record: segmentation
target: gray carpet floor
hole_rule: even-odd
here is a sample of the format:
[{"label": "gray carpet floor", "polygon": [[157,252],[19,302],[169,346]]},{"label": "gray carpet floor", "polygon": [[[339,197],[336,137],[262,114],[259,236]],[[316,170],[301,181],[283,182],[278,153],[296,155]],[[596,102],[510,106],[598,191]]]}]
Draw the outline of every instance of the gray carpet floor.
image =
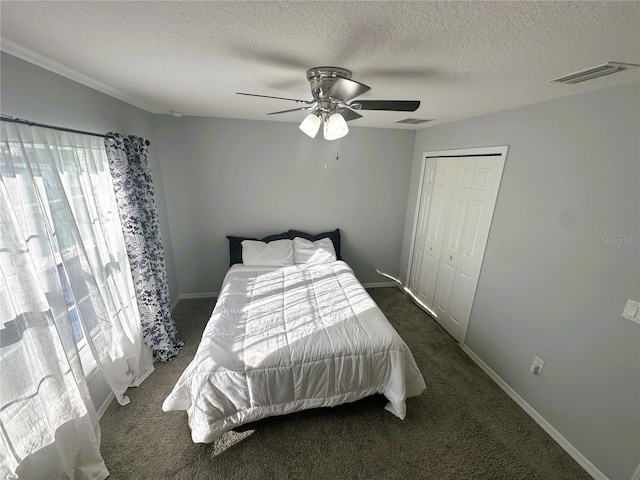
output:
[{"label": "gray carpet floor", "polygon": [[172,313],[185,346],[173,363],[156,363],[154,372],[140,387],[129,389],[130,404],[123,407],[113,402],[101,419],[102,453],[113,480],[172,479],[526,479],[587,479],[592,478],[483,372],[462,351],[446,332],[397,288],[381,288],[368,291],[410,347],[428,386],[421,396],[407,399],[407,417],[402,421],[383,409],[386,402],[383,396],[373,396],[354,403],[265,419],[226,433],[212,444],[193,444],[185,412],[162,412],[161,404],[193,356],[214,304],[213,299],[181,300]]}]

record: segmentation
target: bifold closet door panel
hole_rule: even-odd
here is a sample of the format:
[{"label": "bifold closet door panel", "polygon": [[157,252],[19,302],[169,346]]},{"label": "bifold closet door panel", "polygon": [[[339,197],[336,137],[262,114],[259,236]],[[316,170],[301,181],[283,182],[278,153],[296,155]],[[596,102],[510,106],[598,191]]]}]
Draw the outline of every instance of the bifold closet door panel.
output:
[{"label": "bifold closet door panel", "polygon": [[445,162],[452,177],[448,183],[448,189],[446,199],[446,215],[442,246],[433,303],[438,321],[446,329],[446,321],[449,315],[449,309],[464,231],[469,200],[473,185],[476,157],[466,157],[449,159],[439,162],[438,168]]},{"label": "bifold closet door panel", "polygon": [[424,252],[420,274],[420,281],[419,298],[429,309],[434,310],[434,299],[438,278],[444,240],[450,206],[450,198],[457,179],[457,170],[456,165],[444,159],[436,159],[430,206],[428,210]]},{"label": "bifold closet door panel", "polygon": [[[420,201],[414,246],[409,286],[411,291],[419,300],[425,304],[433,299],[433,288],[429,284],[436,281],[428,273],[433,271],[434,253],[433,246],[428,244],[427,240],[429,219],[433,205],[433,191],[435,182],[436,168],[438,163],[436,158],[429,158],[426,163],[423,177],[422,194],[421,201]],[[437,262],[436,264],[436,275],[437,273]]]},{"label": "bifold closet door panel", "polygon": [[453,285],[448,315],[444,326],[447,331],[459,341],[463,340],[468,324],[478,282],[496,201],[504,163],[495,157],[478,157],[476,166],[474,178],[467,209],[466,218]]},{"label": "bifold closet door panel", "polygon": [[432,158],[427,160],[423,174],[421,196],[419,201],[412,259],[409,283],[409,288],[412,294],[422,302],[426,302],[425,293],[425,289],[429,279],[425,279],[423,272],[426,266],[423,264],[433,261],[433,251],[426,252],[426,240],[429,212],[431,207],[437,159]]},{"label": "bifold closet door panel", "polygon": [[454,275],[452,291],[446,319],[443,320],[445,330],[459,342],[462,343],[465,335],[474,298],[477,283],[474,278],[469,277],[464,271],[457,269]]}]

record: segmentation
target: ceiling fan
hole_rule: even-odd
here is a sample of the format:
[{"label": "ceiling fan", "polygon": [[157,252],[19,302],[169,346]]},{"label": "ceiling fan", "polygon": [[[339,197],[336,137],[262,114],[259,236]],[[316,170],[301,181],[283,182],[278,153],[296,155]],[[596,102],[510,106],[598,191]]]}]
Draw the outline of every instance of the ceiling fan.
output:
[{"label": "ceiling fan", "polygon": [[333,140],[344,137],[348,132],[347,121],[363,117],[354,110],[376,110],[413,112],[419,108],[421,101],[391,100],[364,100],[354,101],[355,98],[368,91],[371,87],[351,79],[352,75],[351,71],[338,67],[321,66],[309,69],[306,74],[309,81],[313,100],[305,100],[237,92],[237,94],[242,95],[293,101],[304,106],[296,108],[268,113],[272,115],[307,110],[312,112],[303,121],[299,127],[304,133],[313,138],[317,135],[321,125],[324,124],[324,137],[328,140]]}]

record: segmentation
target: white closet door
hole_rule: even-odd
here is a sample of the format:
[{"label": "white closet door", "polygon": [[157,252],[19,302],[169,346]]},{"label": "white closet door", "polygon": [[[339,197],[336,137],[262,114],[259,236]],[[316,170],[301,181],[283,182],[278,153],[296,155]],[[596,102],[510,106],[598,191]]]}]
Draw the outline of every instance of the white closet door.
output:
[{"label": "white closet door", "polygon": [[432,190],[425,234],[423,259],[421,265],[418,297],[427,307],[432,308],[444,235],[446,224],[448,205],[447,199],[452,184],[455,180],[455,171],[448,165],[442,165],[438,159],[429,159],[434,161],[431,165],[432,169],[428,170],[433,180]]},{"label": "white closet door", "polygon": [[[422,276],[423,264],[425,260],[425,249],[428,219],[431,205],[437,160],[435,157],[427,160],[424,170],[421,197],[419,202],[415,230],[414,245],[411,264],[409,288],[413,295],[417,297],[420,301],[425,302],[424,289],[420,285],[425,283]],[[427,261],[431,260],[433,256],[431,252],[427,256]]]},{"label": "white closet door", "polygon": [[424,153],[423,176],[414,228],[413,245],[409,268],[408,290],[421,306],[425,307],[452,336],[462,344],[465,336],[477,285],[507,151],[507,146],[452,151]]},{"label": "white closet door", "polygon": [[437,279],[433,301],[433,307],[438,319],[445,327],[444,322],[449,315],[449,307],[451,299],[465,226],[468,206],[472,188],[476,163],[476,157],[458,158],[440,160],[438,172],[443,165],[451,176],[445,200],[447,206],[444,221],[445,226],[439,264],[437,272]]},{"label": "white closet door", "polygon": [[464,233],[462,237],[447,316],[443,326],[453,337],[462,343],[467,328],[480,272],[496,200],[504,163],[504,157],[478,157],[465,220]]}]

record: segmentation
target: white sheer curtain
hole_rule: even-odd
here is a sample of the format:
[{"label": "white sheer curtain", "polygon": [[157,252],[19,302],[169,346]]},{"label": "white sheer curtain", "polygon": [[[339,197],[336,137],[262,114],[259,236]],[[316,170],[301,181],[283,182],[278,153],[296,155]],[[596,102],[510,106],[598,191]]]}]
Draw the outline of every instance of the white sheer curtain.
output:
[{"label": "white sheer curtain", "polygon": [[151,350],[142,343],[140,321],[105,151],[100,138],[4,122],[0,123],[0,351],[0,477],[5,478],[105,478],[108,474],[99,452],[100,430],[85,378],[80,357],[92,357],[120,404],[129,403],[124,391],[129,387],[138,385],[153,369]]}]

